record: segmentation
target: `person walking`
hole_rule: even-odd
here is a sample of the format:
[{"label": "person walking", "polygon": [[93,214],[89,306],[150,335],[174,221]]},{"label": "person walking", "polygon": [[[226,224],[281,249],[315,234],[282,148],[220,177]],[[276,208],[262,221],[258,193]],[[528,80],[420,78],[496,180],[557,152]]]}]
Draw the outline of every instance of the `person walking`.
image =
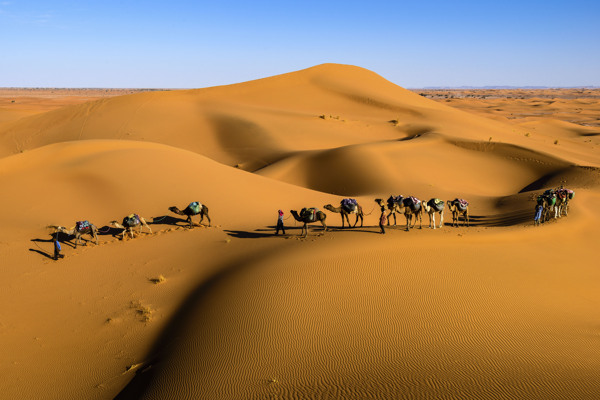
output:
[{"label": "person walking", "polygon": [[387,222],[387,218],[385,214],[385,207],[382,206],[381,209],[381,214],[379,222],[379,225],[381,230],[380,234],[385,234],[385,230],[384,227]]},{"label": "person walking", "polygon": [[283,216],[284,214],[282,210],[278,210],[278,217],[277,221],[276,232],[275,234],[278,236],[280,229],[285,236],[285,230],[283,220]]},{"label": "person walking", "polygon": [[60,258],[64,258],[64,254],[60,254],[61,248],[61,246],[58,240],[58,232],[55,236],[54,241],[54,255],[53,259],[56,260],[57,260]]},{"label": "person walking", "polygon": [[543,206],[540,204],[538,204],[535,209],[534,224],[535,226],[539,226],[541,221],[541,217],[543,209]]}]

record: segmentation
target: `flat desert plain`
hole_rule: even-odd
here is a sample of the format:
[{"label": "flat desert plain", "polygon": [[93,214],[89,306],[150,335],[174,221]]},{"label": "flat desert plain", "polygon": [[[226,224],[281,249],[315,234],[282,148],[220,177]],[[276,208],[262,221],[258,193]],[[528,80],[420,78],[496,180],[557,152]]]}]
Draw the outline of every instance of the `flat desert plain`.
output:
[{"label": "flat desert plain", "polygon": [[[596,399],[600,397],[600,274],[598,259],[600,208],[600,102],[597,90],[449,91],[445,94],[401,88],[373,72],[355,66],[329,64],[240,84],[191,90],[152,91],[3,89],[0,93],[0,252],[3,277],[0,281],[0,399]],[[463,198],[469,201],[470,225],[454,227],[446,206],[442,228],[431,230],[427,214],[408,232],[403,214],[380,235],[377,199],[393,195],[414,196],[422,200]],[[566,216],[533,226],[536,195],[561,185],[575,191]],[[98,228],[98,244],[87,234],[77,247],[73,236],[58,234],[64,259],[53,260],[53,225],[69,228],[86,219]],[[344,198],[356,198],[364,214],[363,224],[342,228],[342,215],[324,208],[328,203],[337,208]],[[319,222],[310,224],[307,238],[300,237],[302,225],[289,212],[315,206],[326,215],[327,232]],[[135,212],[149,224],[131,239],[110,223]],[[193,216],[194,227],[168,207],[183,209],[194,200],[208,207],[210,220]],[[284,212],[285,235],[274,235],[279,208]]]}]

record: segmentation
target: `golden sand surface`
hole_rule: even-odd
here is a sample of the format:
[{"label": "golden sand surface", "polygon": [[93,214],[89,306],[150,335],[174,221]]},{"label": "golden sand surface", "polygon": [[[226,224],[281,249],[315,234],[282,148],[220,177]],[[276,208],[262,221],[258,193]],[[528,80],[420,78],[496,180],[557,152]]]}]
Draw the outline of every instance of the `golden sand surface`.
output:
[{"label": "golden sand surface", "polygon": [[[0,376],[0,399],[234,399],[257,398],[318,399],[596,399],[600,390],[600,274],[597,259],[600,196],[599,101],[595,90],[473,91],[443,95],[403,89],[371,71],[349,65],[325,64],[304,70],[239,84],[201,89],[160,91],[78,90],[0,90],[0,254],[4,275],[0,285]],[[380,235],[377,199],[399,194],[423,199],[468,199],[471,225],[454,227],[447,207],[441,229],[430,229],[427,214],[408,232],[403,214]],[[567,214],[533,227],[535,196],[560,184],[576,191]],[[98,228],[98,244],[87,234],[76,247],[74,236],[59,234],[65,259],[53,260],[53,226],[73,227],[79,220],[88,220]],[[345,197],[358,200],[365,220],[352,228],[342,228],[341,214],[325,210],[326,203],[337,207]],[[315,206],[325,213],[326,233],[320,223],[309,225],[307,238],[299,237],[302,227],[289,212]],[[137,212],[151,227],[129,239],[110,223]],[[208,206],[211,223],[194,215],[191,229],[184,216],[168,211],[171,205],[183,209],[194,200]],[[284,210],[286,235],[274,235],[278,209]]]}]

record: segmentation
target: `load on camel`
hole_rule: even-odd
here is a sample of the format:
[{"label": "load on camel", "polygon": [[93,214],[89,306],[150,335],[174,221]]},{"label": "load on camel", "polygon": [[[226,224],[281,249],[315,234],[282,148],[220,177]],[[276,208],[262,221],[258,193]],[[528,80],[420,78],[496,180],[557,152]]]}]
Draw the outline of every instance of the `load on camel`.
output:
[{"label": "load on camel", "polygon": [[192,216],[200,215],[199,225],[201,225],[205,217],[207,218],[209,224],[208,225],[210,228],[211,222],[209,215],[208,216],[209,211],[208,207],[196,201],[189,204],[183,211],[175,206],[169,207],[170,211],[179,215],[183,215],[188,216],[186,220],[191,228],[194,225],[192,221]]},{"label": "load on camel", "polygon": [[316,208],[303,208],[299,213],[295,210],[290,210],[291,215],[293,216],[296,221],[304,223],[302,229],[300,236],[306,237],[308,233],[307,225],[310,223],[319,222],[323,225],[324,229],[323,233],[327,231],[327,226],[325,222],[326,218],[326,214]]},{"label": "load on camel", "polygon": [[463,219],[463,227],[466,223],[467,228],[469,225],[468,204],[469,204],[466,200],[457,198],[451,201],[449,199],[447,202],[448,207],[452,214],[452,226],[459,226],[458,221],[459,221],[459,217],[462,213]]},{"label": "load on camel", "polygon": [[342,220],[342,228],[344,228],[344,224],[345,220],[348,224],[348,227],[351,227],[349,219],[349,214],[356,214],[356,219],[354,225],[351,226],[355,227],[360,217],[361,227],[363,226],[364,213],[362,207],[358,204],[356,200],[348,198],[341,201],[339,207],[334,207],[330,204],[325,205],[324,208],[329,211],[336,213],[340,213]]},{"label": "load on camel", "polygon": [[151,234],[152,232],[151,228],[147,224],[144,218],[139,216],[138,214],[130,214],[123,219],[122,224],[120,224],[116,221],[111,221],[110,224],[117,228],[123,229],[122,238],[123,240],[128,232],[133,239],[134,237],[133,228],[138,227],[138,234],[141,234],[143,226],[147,228]]},{"label": "load on camel", "polygon": [[62,226],[51,225],[47,227],[53,229],[59,233],[63,233],[70,236],[75,236],[75,249],[81,240],[81,236],[84,234],[89,234],[95,241],[96,245],[98,245],[98,239],[97,234],[98,230],[96,226],[86,220],[84,221],[77,221],[74,227],[67,229]]},{"label": "load on camel", "polygon": [[443,227],[443,219],[445,204],[443,200],[437,198],[433,198],[428,201],[422,204],[424,211],[428,214],[429,218],[429,228],[436,229],[435,219],[435,215],[437,212],[440,216],[439,228]]}]

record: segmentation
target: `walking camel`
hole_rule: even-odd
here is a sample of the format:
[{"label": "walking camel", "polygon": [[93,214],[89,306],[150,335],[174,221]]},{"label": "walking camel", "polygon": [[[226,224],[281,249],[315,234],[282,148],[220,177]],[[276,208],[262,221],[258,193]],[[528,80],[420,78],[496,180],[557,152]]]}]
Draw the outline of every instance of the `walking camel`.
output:
[{"label": "walking camel", "polygon": [[463,215],[463,227],[466,223],[467,228],[469,226],[468,203],[465,199],[457,199],[450,201],[449,199],[447,202],[448,207],[452,214],[452,226],[459,226],[458,222],[460,213]]},{"label": "walking camel", "polygon": [[122,235],[122,239],[125,239],[126,234],[129,233],[132,239],[134,237],[133,228],[138,227],[138,233],[141,234],[143,227],[149,228],[148,229],[151,234],[152,232],[151,228],[147,224],[144,218],[139,216],[138,214],[130,214],[123,219],[122,224],[120,224],[116,221],[112,221],[109,223],[117,228],[124,229]]},{"label": "walking camel", "polygon": [[75,236],[75,249],[81,240],[81,236],[84,234],[89,234],[95,241],[96,245],[98,245],[98,239],[97,234],[98,230],[96,226],[92,224],[87,221],[77,221],[74,227],[67,229],[62,226],[51,225],[47,227],[50,228],[55,229],[55,232],[63,233],[70,236]]},{"label": "walking camel", "polygon": [[344,228],[344,220],[346,220],[348,224],[348,227],[351,227],[349,219],[349,214],[356,214],[356,219],[354,224],[352,227],[355,227],[360,217],[361,227],[363,226],[363,221],[364,215],[362,207],[353,199],[345,199],[341,201],[341,202],[339,207],[334,207],[330,204],[325,205],[324,208],[329,211],[336,213],[340,213],[342,220],[342,228]]},{"label": "walking camel", "polygon": [[296,221],[304,223],[303,224],[301,235],[299,236],[306,237],[308,233],[307,225],[310,223],[319,222],[323,225],[325,233],[327,230],[327,226],[325,222],[326,218],[326,214],[324,212],[320,211],[315,208],[303,208],[299,215],[296,210],[290,210],[291,215],[293,216]]},{"label": "walking camel", "polygon": [[209,210],[207,206],[202,204],[198,202],[191,202],[183,211],[175,206],[169,207],[170,211],[179,215],[183,215],[187,216],[187,222],[189,222],[189,227],[193,227],[192,216],[200,215],[199,225],[201,225],[205,217],[208,219],[209,227],[211,226],[211,221],[209,215]]},{"label": "walking camel", "polygon": [[405,216],[407,221],[407,232],[410,228],[410,221],[414,215],[415,219],[412,227],[416,226],[417,218],[419,221],[420,225],[419,229],[422,229],[422,217],[424,210],[423,203],[415,197],[411,196],[403,199],[404,211]]},{"label": "walking camel", "polygon": [[429,220],[429,228],[436,229],[435,219],[435,215],[437,212],[440,216],[439,229],[443,226],[444,205],[444,201],[436,198],[433,198],[428,201],[422,203],[423,210],[428,214]]}]

